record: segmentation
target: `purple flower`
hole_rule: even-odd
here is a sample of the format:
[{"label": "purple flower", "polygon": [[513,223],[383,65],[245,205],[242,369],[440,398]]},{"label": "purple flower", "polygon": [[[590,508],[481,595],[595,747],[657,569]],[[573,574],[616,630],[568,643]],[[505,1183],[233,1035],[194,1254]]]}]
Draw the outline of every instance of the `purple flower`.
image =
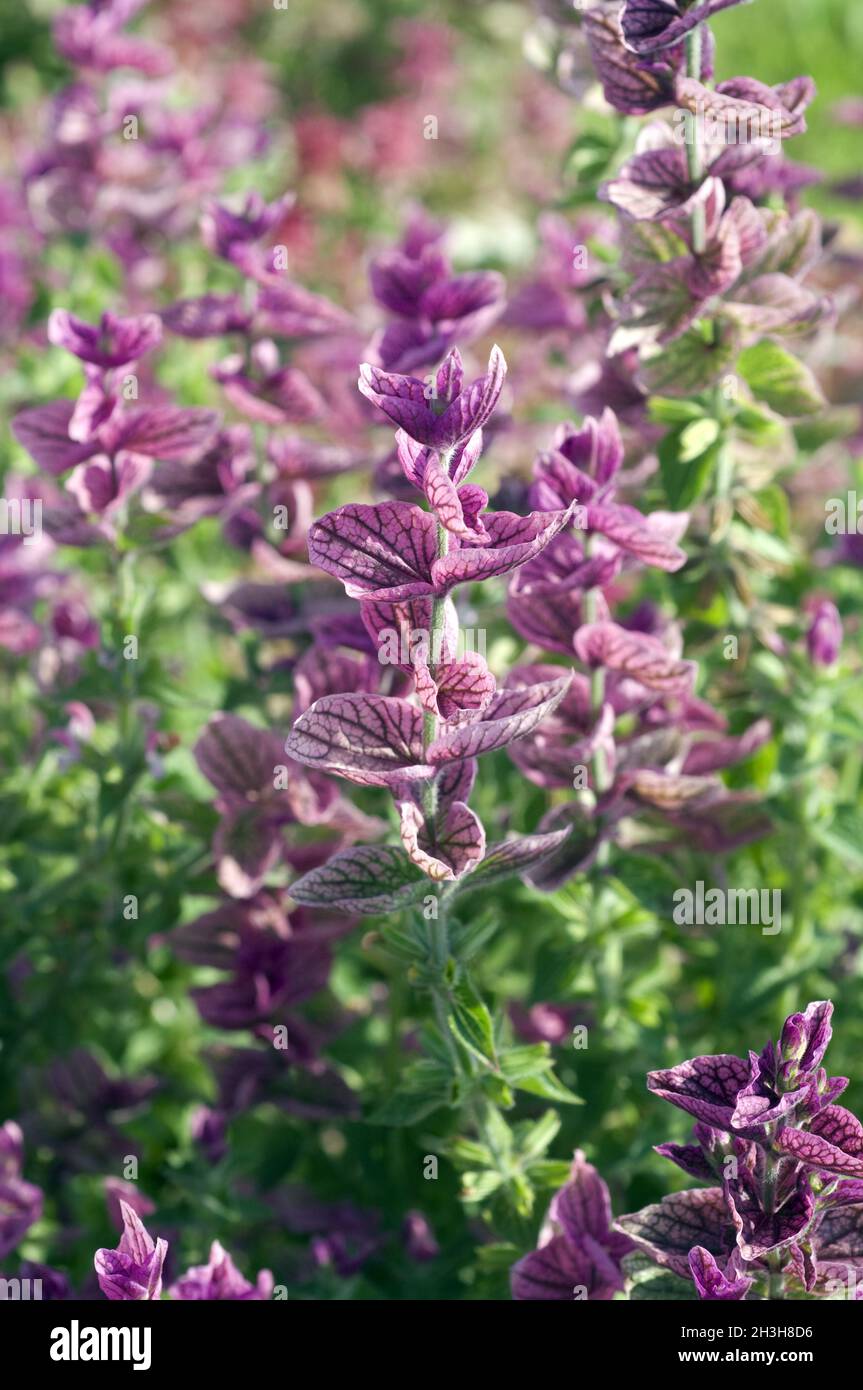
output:
[{"label": "purple flower", "polygon": [[778,1134],[775,1141],[781,1150],[805,1166],[816,1170],[822,1174],[842,1177],[863,1178],[863,1126],[856,1116],[841,1106],[828,1105],[814,1116],[805,1130],[786,1125]]},{"label": "purple flower", "polygon": [[229,977],[221,982],[191,989],[191,995],[203,1019],[214,1027],[225,1029],[247,1029],[273,1018],[282,1009],[293,1006],[321,990],[327,983],[331,959],[326,943],[311,932],[296,931],[272,900],[263,895],[243,904],[230,902],[172,931],[169,941],[178,957],[192,964],[230,971]]},{"label": "purple flower", "polygon": [[7,1121],[0,1129],[0,1260],[4,1259],[19,1243],[29,1229],[42,1215],[43,1198],[40,1188],[23,1180],[21,1175],[23,1162],[23,1137],[20,1127],[13,1121]]},{"label": "purple flower", "polygon": [[700,1299],[714,1301],[741,1301],[746,1295],[754,1281],[737,1273],[736,1254],[727,1262],[723,1271],[712,1254],[701,1246],[695,1246],[689,1253],[689,1266],[691,1275]]},{"label": "purple flower", "polygon": [[500,398],[506,373],[506,361],[497,345],[491,351],[487,374],[464,388],[461,356],[455,348],[448,354],[430,384],[413,377],[384,372],[367,363],[362,364],[358,383],[360,391],[413,440],[438,450],[448,450],[467,439],[488,422]]},{"label": "purple flower", "polygon": [[527,517],[500,511],[483,517],[484,536],[481,543],[457,536],[446,554],[439,556],[436,517],[407,502],[386,502],[377,505],[349,504],[315,522],[309,534],[309,559],[344,583],[346,592],[352,597],[391,603],[428,596],[444,597],[456,586],[508,573],[539,553],[567,522],[571,511],[536,512]]},{"label": "purple flower", "polygon": [[835,604],[829,600],[821,600],[814,609],[806,637],[807,652],[814,666],[829,667],[837,662],[842,646],[843,632],[841,619]]},{"label": "purple flower", "polygon": [[189,1268],[168,1290],[169,1298],[180,1301],[266,1301],[271,1297],[273,1288],[273,1277],[269,1270],[260,1271],[254,1285],[244,1278],[237,1269],[231,1258],[218,1241],[212,1241],[208,1264]]},{"label": "purple flower", "polygon": [[574,1298],[607,1301],[624,1288],[621,1259],[635,1247],[629,1238],[612,1229],[612,1215],[608,1188],[597,1171],[578,1149],[573,1160],[570,1181],[554,1196],[540,1234],[538,1248],[517,1262],[511,1270],[512,1295],[515,1300],[570,1300]]},{"label": "purple flower", "polygon": [[[674,80],[684,63],[683,45],[679,42],[646,60],[626,44],[621,21],[622,13],[620,0],[595,0],[581,18],[591,60],[602,86],[605,99],[617,110],[628,115],[643,115],[674,103]],[[702,77],[708,78],[712,71],[712,44],[703,44]]]},{"label": "purple flower", "polygon": [[358,837],[376,831],[378,823],[356,811],[338,795],[336,788],[324,779],[306,775],[296,763],[285,763],[283,740],[237,716],[222,713],[211,720],[197,742],[194,753],[200,769],[217,790],[220,821],[212,844],[222,888],[236,898],[251,898],[259,891],[268,873],[279,860],[285,845],[283,831],[287,824],[326,825]]},{"label": "purple flower", "polygon": [[688,33],[720,11],[748,0],[698,0],[693,4],[688,0],[625,0],[619,17],[626,45],[641,56],[651,56],[678,44]]},{"label": "purple flower", "polygon": [[607,409],[599,421],[589,418],[579,430],[569,425],[560,427],[551,453],[541,455],[534,467],[534,480],[530,492],[530,505],[545,510],[568,507],[576,503],[575,523],[579,531],[591,535],[599,535],[645,564],[671,571],[677,570],[685,563],[686,554],[672,541],[684,531],[689,519],[685,512],[675,516],[658,512],[653,519],[614,499],[623,455],[623,448],[615,416]]},{"label": "purple flower", "polygon": [[116,1112],[131,1110],[138,1107],[151,1096],[159,1084],[156,1079],[144,1076],[132,1078],[110,1078],[95,1057],[84,1048],[76,1048],[53,1063],[50,1069],[50,1078],[53,1091],[64,1108],[80,1115],[89,1127],[99,1125]]},{"label": "purple flower", "polygon": [[54,1301],[71,1299],[72,1293],[68,1279],[63,1273],[47,1265],[33,1261],[22,1261],[19,1273],[20,1279],[28,1279],[32,1283],[38,1281],[41,1286],[40,1292],[42,1301]]},{"label": "purple flower", "polygon": [[778,1044],[769,1043],[747,1062],[731,1055],[704,1056],[648,1076],[648,1089],[697,1117],[692,1145],[662,1144],[657,1150],[695,1178],[722,1185],[674,1194],[616,1223],[638,1246],[679,1277],[692,1278],[700,1299],[723,1300],[776,1296],[777,1278],[784,1297],[831,1293],[836,1279],[858,1279],[863,1260],[863,1126],[853,1113],[833,1103],[846,1084],[844,1078],[828,1078],[820,1064],[830,1038],[831,1003],[820,1000],[786,1019]]},{"label": "purple flower", "polygon": [[190,1120],[190,1131],[193,1142],[199,1147],[210,1163],[219,1163],[228,1151],[227,1136],[227,1118],[219,1111],[202,1105],[195,1108]]},{"label": "purple flower", "polygon": [[208,249],[227,260],[241,262],[250,244],[261,239],[284,219],[294,202],[293,194],[288,194],[269,205],[254,191],[247,195],[244,205],[237,213],[224,205],[213,203],[202,216],[201,223],[202,238]]},{"label": "purple flower", "polygon": [[504,309],[505,284],[497,272],[472,272],[455,276],[440,244],[444,231],[419,210],[411,217],[399,249],[382,254],[372,262],[370,276],[373,293],[378,302],[396,318],[374,336],[369,350],[377,365],[387,372],[407,372],[440,360],[456,341],[467,344],[488,330]]},{"label": "purple flower", "polygon": [[423,1263],[435,1259],[440,1253],[440,1248],[430,1224],[421,1211],[413,1210],[407,1213],[403,1223],[403,1237],[408,1256],[416,1262]]},{"label": "purple flower", "polygon": [[120,1207],[123,1220],[123,1233],[116,1249],[100,1248],[96,1253],[94,1262],[100,1288],[108,1299],[114,1301],[137,1301],[160,1300],[162,1291],[162,1271],[168,1247],[167,1242],[161,1237],[154,1242],[136,1213],[126,1202],[121,1200]]},{"label": "purple flower", "polygon": [[48,320],[48,337],[53,344],[69,351],[83,361],[104,370],[117,369],[132,364],[154,349],[162,340],[162,324],[158,314],[146,314],[129,318],[121,318],[109,312],[104,313],[97,325],[90,325],[65,310],[55,309]]},{"label": "purple flower", "polygon": [[253,345],[247,360],[240,352],[224,359],[213,369],[213,376],[222,386],[228,399],[240,412],[253,421],[276,426],[291,423],[308,423],[321,417],[325,410],[324,400],[304,372],[297,368],[283,364],[276,343],[270,339],[262,339]]},{"label": "purple flower", "polygon": [[88,4],[64,9],[53,21],[53,34],[59,52],[73,65],[101,73],[107,73],[120,68],[133,68],[152,79],[169,72],[172,65],[170,54],[160,46],[122,33],[123,27],[148,0],[89,0]]}]

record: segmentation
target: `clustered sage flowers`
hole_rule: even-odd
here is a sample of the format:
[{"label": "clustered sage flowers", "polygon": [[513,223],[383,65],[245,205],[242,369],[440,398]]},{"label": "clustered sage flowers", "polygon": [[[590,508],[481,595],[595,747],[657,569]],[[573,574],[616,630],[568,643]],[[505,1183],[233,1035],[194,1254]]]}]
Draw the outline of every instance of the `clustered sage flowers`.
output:
[{"label": "clustered sage flowers", "polygon": [[745,1059],[730,1055],[701,1056],[648,1076],[649,1090],[696,1118],[692,1144],[663,1143],[657,1150],[693,1177],[713,1185],[673,1194],[658,1204],[619,1219],[617,1225],[642,1250],[679,1277],[691,1277],[700,1298],[715,1300],[817,1296],[859,1297],[863,1247],[863,1127],[855,1115],[835,1102],[849,1084],[847,1078],[829,1077],[821,1064],[831,1036],[832,1003],[820,1000],[786,1019],[778,1041]]},{"label": "clustered sage flowers", "polygon": [[713,41],[705,21],[715,12],[737,2],[678,5],[659,0],[628,0],[622,5],[602,0],[587,10],[583,22],[588,47],[609,104],[623,113],[645,115],[674,107],[672,123],[653,119],[639,132],[634,155],[598,191],[621,214],[622,280],[609,352],[636,351],[638,379],[651,391],[686,397],[718,384],[734,367],[756,395],[769,389],[770,368],[790,360],[784,403],[777,393],[770,403],[792,415],[813,408],[821,399],[811,374],[768,340],[810,332],[831,317],[831,302],[801,283],[821,252],[820,223],[814,211],[776,208],[770,194],[790,200],[805,177],[784,155],[784,141],[805,130],[805,111],[815,94],[814,82],[804,76],[772,88],[750,77],[736,77],[711,86]]},{"label": "clustered sage flowers", "polygon": [[348,595],[360,601],[363,624],[378,647],[396,637],[399,670],[413,677],[413,696],[364,693],[324,695],[299,716],[285,745],[288,756],[303,764],[359,784],[389,787],[398,808],[402,849],[366,847],[345,851],[291,885],[298,902],[378,912],[419,900],[431,883],[453,884],[485,863],[498,872],[525,866],[549,853],[566,831],[486,848],[484,827],[467,804],[479,755],[508,745],[531,732],[564,698],[571,678],[564,672],[544,682],[499,691],[483,657],[477,651],[458,653],[458,617],[451,595],[459,585],[507,574],[539,555],[570,520],[569,506],[529,513],[485,512],[488,494],[466,480],[482,449],[482,432],[500,399],[506,368],[502,353],[494,347],[484,376],[465,386],[459,350],[451,350],[429,383],[364,364],[359,388],[397,426],[396,447],[405,478],[425,497],[428,509],[403,501],[346,505],[316,521],[309,534],[310,561],[342,581]]},{"label": "clustered sage flowers", "polygon": [[536,1252],[526,1255],[512,1270],[513,1296],[526,1299],[609,1298],[626,1289],[627,1254],[639,1250],[674,1277],[655,1297],[694,1297],[710,1301],[827,1297],[859,1300],[863,1267],[863,1126],[855,1115],[836,1102],[849,1080],[829,1076],[821,1063],[832,1035],[830,1001],[816,1001],[786,1019],[778,1041],[745,1059],[732,1055],[700,1056],[648,1075],[648,1090],[696,1118],[691,1143],[661,1143],[656,1150],[705,1186],[672,1193],[660,1202],[612,1221],[607,1187],[582,1154],[576,1154],[571,1180],[554,1198]]},{"label": "clustered sage flowers", "polygon": [[[716,774],[721,769],[750,755],[771,736],[769,721],[759,720],[741,735],[729,736],[723,716],[694,695],[695,663],[682,659],[680,629],[648,604],[620,623],[613,620],[603,593],[623,569],[645,564],[672,572],[687,559],[677,543],[689,520],[687,513],[643,513],[616,500],[614,491],[626,481],[623,446],[615,415],[607,408],[599,420],[588,417],[581,428],[561,426],[551,451],[538,457],[529,494],[532,505],[574,508],[575,526],[559,535],[540,555],[523,566],[511,581],[508,610],[512,623],[526,639],[555,653],[573,653],[586,669],[575,674],[562,702],[543,724],[511,749],[511,758],[532,781],[549,788],[576,787],[581,796],[550,811],[540,829],[547,831],[570,827],[572,833],[531,876],[536,885],[552,889],[591,863],[614,836],[623,818],[647,812],[680,829],[706,849],[727,850],[765,832],[765,817],[746,795],[730,793]],[[545,683],[557,668],[544,663],[514,668],[508,679],[515,685]],[[614,729],[623,719],[629,727],[621,736]]]},{"label": "clustered sage flowers", "polygon": [[[101,1291],[110,1301],[159,1301],[162,1296],[164,1263],[168,1252],[168,1243],[164,1238],[153,1239],[134,1208],[122,1200],[120,1206],[123,1224],[121,1239],[116,1249],[101,1249],[96,1252],[94,1263]],[[272,1297],[273,1277],[269,1271],[260,1271],[254,1286],[243,1277],[218,1241],[213,1241],[207,1264],[190,1268],[168,1290],[168,1299],[180,1301],[263,1301]]]}]

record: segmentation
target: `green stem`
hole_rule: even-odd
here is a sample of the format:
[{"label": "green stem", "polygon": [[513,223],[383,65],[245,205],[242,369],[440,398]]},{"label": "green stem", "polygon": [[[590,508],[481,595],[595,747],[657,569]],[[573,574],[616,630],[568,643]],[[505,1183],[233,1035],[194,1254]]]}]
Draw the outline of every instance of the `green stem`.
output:
[{"label": "green stem", "polygon": [[[688,77],[701,81],[702,57],[702,26],[698,25],[687,35],[685,44],[686,56],[686,73]],[[692,138],[686,142],[687,167],[690,184],[699,186],[704,176],[704,171],[701,147],[699,142],[698,117],[696,113]],[[706,247],[706,222],[704,204],[698,202],[692,211],[692,234],[693,250],[697,256],[703,253]]]}]

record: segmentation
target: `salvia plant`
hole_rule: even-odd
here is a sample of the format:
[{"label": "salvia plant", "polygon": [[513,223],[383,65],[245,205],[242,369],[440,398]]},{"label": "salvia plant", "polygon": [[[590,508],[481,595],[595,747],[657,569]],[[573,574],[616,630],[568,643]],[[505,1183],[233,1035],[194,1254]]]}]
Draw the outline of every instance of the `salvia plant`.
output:
[{"label": "salvia plant", "polygon": [[[0,1270],[52,1299],[267,1301],[276,1299],[857,1300],[863,1275],[863,1128],[824,1066],[835,999],[842,1022],[832,1051],[846,1071],[860,1051],[860,535],[859,181],[832,155],[820,169],[788,156],[855,139],[863,123],[837,0],[814,78],[796,75],[784,41],[785,0],[552,0],[485,7],[368,4],[330,24],[319,7],[60,0],[28,7],[0,60],[0,395],[10,420],[0,454],[0,677],[3,687],[0,883]],[[658,1097],[694,1122],[666,1135]],[[724,76],[751,54],[760,75]]]}]

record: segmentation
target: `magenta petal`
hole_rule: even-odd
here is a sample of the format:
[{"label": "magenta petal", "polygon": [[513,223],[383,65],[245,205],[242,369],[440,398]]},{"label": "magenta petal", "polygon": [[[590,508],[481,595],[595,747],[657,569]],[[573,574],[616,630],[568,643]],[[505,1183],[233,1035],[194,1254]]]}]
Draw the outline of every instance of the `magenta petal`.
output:
[{"label": "magenta petal", "polygon": [[163,1267],[168,1246],[164,1239],[153,1241],[137,1214],[130,1205],[121,1200],[120,1207],[124,1223],[124,1230],[116,1250],[100,1249],[96,1253],[94,1262],[100,1287],[108,1299],[115,1301],[134,1301],[157,1300],[161,1297]]},{"label": "magenta petal", "polygon": [[502,391],[507,369],[505,359],[496,344],[490,354],[487,374],[459,393],[439,419],[434,437],[447,445],[464,439],[485,425],[494,411]]},{"label": "magenta petal", "polygon": [[249,898],[261,888],[267,875],[278,861],[283,843],[279,829],[266,807],[255,803],[242,803],[237,806],[231,806],[223,813],[213,840],[213,852],[217,867],[217,878],[222,889],[232,898]]},{"label": "magenta petal", "polygon": [[415,660],[414,669],[417,694],[424,709],[445,719],[457,721],[463,712],[486,709],[495,692],[496,682],[485,661],[478,653],[469,652],[455,661],[437,665],[433,676],[425,660]]},{"label": "magenta petal", "polygon": [[508,573],[540,553],[568,522],[571,512],[567,511],[535,512],[526,517],[506,512],[493,512],[482,518],[490,541],[482,547],[460,545],[432,563],[431,572],[436,592],[445,593],[458,584],[473,582]]},{"label": "magenta petal", "polygon": [[599,532],[644,563],[671,572],[678,570],[686,561],[686,553],[679,547],[667,541],[663,533],[651,526],[651,518],[631,507],[613,503],[605,504],[590,504],[587,509],[588,528],[592,531]]},{"label": "magenta petal", "polygon": [[213,443],[218,427],[218,417],[215,412],[205,409],[160,406],[143,408],[135,411],[120,422],[119,442],[122,447],[153,458],[167,461],[186,460],[201,452]]},{"label": "magenta petal", "polygon": [[456,881],[481,861],[485,848],[485,833],[481,821],[466,804],[460,801],[451,801],[443,815],[439,812],[433,834],[427,829],[422,812],[413,801],[401,803],[399,807],[401,839],[410,860],[434,881]]},{"label": "magenta petal", "polygon": [[767,742],[772,737],[772,726],[768,720],[762,719],[754,722],[742,735],[700,740],[692,745],[686,755],[682,770],[685,775],[704,775],[732,765],[749,757]]},{"label": "magenta petal", "polygon": [[814,1117],[808,1130],[785,1127],[774,1139],[780,1149],[808,1167],[838,1176],[863,1178],[863,1127],[858,1119],[843,1107],[831,1105]]},{"label": "magenta petal", "polygon": [[168,1290],[169,1297],[182,1301],[227,1301],[231,1300],[262,1301],[269,1298],[273,1287],[272,1275],[267,1271],[261,1271],[254,1285],[243,1277],[219,1242],[215,1240],[211,1245],[208,1264],[189,1268]]},{"label": "magenta petal", "polygon": [[649,1072],[647,1079],[648,1090],[693,1115],[697,1119],[716,1128],[725,1130],[729,1129],[738,1094],[749,1081],[750,1067],[748,1061],[733,1055],[722,1054],[697,1057],[679,1064],[671,1069]]},{"label": "magenta petal", "polygon": [[437,552],[437,537],[435,517],[411,504],[403,502],[385,502],[376,505],[351,504],[326,515],[312,526],[309,536],[309,557],[311,562],[342,581],[350,597],[372,598],[392,602],[431,594],[435,588],[432,572]]},{"label": "magenta petal", "polygon": [[431,409],[424,382],[418,379],[382,371],[370,364],[366,363],[361,365],[358,386],[360,391],[413,439],[423,444],[433,444],[435,439],[435,423],[437,418]]},{"label": "magenta petal", "polygon": [[661,1265],[686,1278],[690,1276],[689,1253],[696,1246],[701,1246],[724,1264],[735,1249],[734,1228],[728,1214],[721,1189],[716,1187],[683,1191],[672,1194],[636,1213],[618,1218],[615,1226]]},{"label": "magenta petal", "polygon": [[432,597],[425,595],[396,602],[365,600],[361,603],[361,615],[364,627],[372,639],[378,662],[382,665],[397,665],[408,671],[414,671],[422,663],[447,664],[454,659],[459,633],[457,613],[451,599],[445,600],[443,624],[436,650],[431,650]]},{"label": "magenta petal", "polygon": [[639,153],[623,165],[615,178],[602,185],[599,195],[635,219],[656,219],[683,203],[692,191],[684,147],[672,145]]},{"label": "magenta petal", "polygon": [[54,475],[60,474],[93,456],[100,448],[97,442],[76,443],[68,434],[76,403],[69,400],[58,400],[48,404],[27,409],[18,413],[11,422],[11,429],[16,438],[41,468]]},{"label": "magenta petal", "polygon": [[429,778],[434,769],[426,763],[423,751],[423,715],[419,709],[398,698],[358,694],[341,694],[321,698],[296,721],[285,746],[288,755],[307,765],[338,774],[361,785],[386,785]]},{"label": "magenta petal", "polygon": [[689,1252],[689,1269],[699,1295],[702,1300],[717,1301],[738,1301],[744,1299],[753,1282],[752,1278],[742,1276],[729,1278],[723,1272],[713,1255],[701,1246],[696,1246]]},{"label": "magenta petal", "polygon": [[75,468],[66,483],[67,491],[75,498],[84,513],[104,513],[113,510],[129,495],[144,485],[152,470],[152,461],[143,455],[122,451],[112,463],[104,454],[80,464]]},{"label": "magenta petal", "polygon": [[150,351],[162,340],[162,323],[158,315],[150,314],[124,318],[108,313],[103,314],[99,325],[91,325],[77,318],[66,310],[56,309],[50,314],[47,332],[52,344],[62,347],[83,361],[104,369],[114,369],[131,364]]},{"label": "magenta petal", "polygon": [[491,701],[478,720],[453,727],[444,725],[427,751],[428,761],[436,766],[457,759],[472,757],[505,746],[528,733],[556,708],[567,692],[571,679],[571,673],[559,679],[516,690],[505,690]]},{"label": "magenta petal", "polygon": [[460,492],[442,466],[438,454],[431,454],[424,471],[423,489],[432,510],[446,530],[469,544],[481,545],[491,540],[481,518],[477,516],[473,524],[466,518],[463,501]]},{"label": "magenta petal", "polygon": [[199,738],[194,750],[195,759],[203,775],[222,793],[241,796],[273,788],[276,768],[284,762],[282,741],[279,737],[233,714],[216,714],[210,721]]},{"label": "magenta petal", "polygon": [[595,1167],[587,1162],[582,1151],[577,1150],[572,1164],[570,1181],[554,1196],[549,1213],[551,1220],[560,1225],[564,1233],[570,1240],[575,1241],[583,1234],[590,1234],[598,1241],[605,1241],[609,1235],[611,1224],[611,1205],[608,1187]]},{"label": "magenta petal", "polygon": [[695,663],[678,659],[656,638],[627,630],[612,622],[585,625],[575,634],[574,647],[579,659],[591,667],[604,666],[623,675],[631,677],[650,689],[671,695],[687,695],[691,690],[696,669]]},{"label": "magenta petal", "polygon": [[235,332],[244,333],[250,327],[251,316],[239,294],[208,294],[200,297],[179,300],[161,312],[162,321],[172,332],[189,339],[201,339],[224,336]]},{"label": "magenta petal", "polygon": [[263,285],[258,296],[257,311],[263,331],[290,338],[312,338],[337,333],[348,333],[355,327],[352,317],[326,297],[314,293],[297,284],[275,279]]}]

